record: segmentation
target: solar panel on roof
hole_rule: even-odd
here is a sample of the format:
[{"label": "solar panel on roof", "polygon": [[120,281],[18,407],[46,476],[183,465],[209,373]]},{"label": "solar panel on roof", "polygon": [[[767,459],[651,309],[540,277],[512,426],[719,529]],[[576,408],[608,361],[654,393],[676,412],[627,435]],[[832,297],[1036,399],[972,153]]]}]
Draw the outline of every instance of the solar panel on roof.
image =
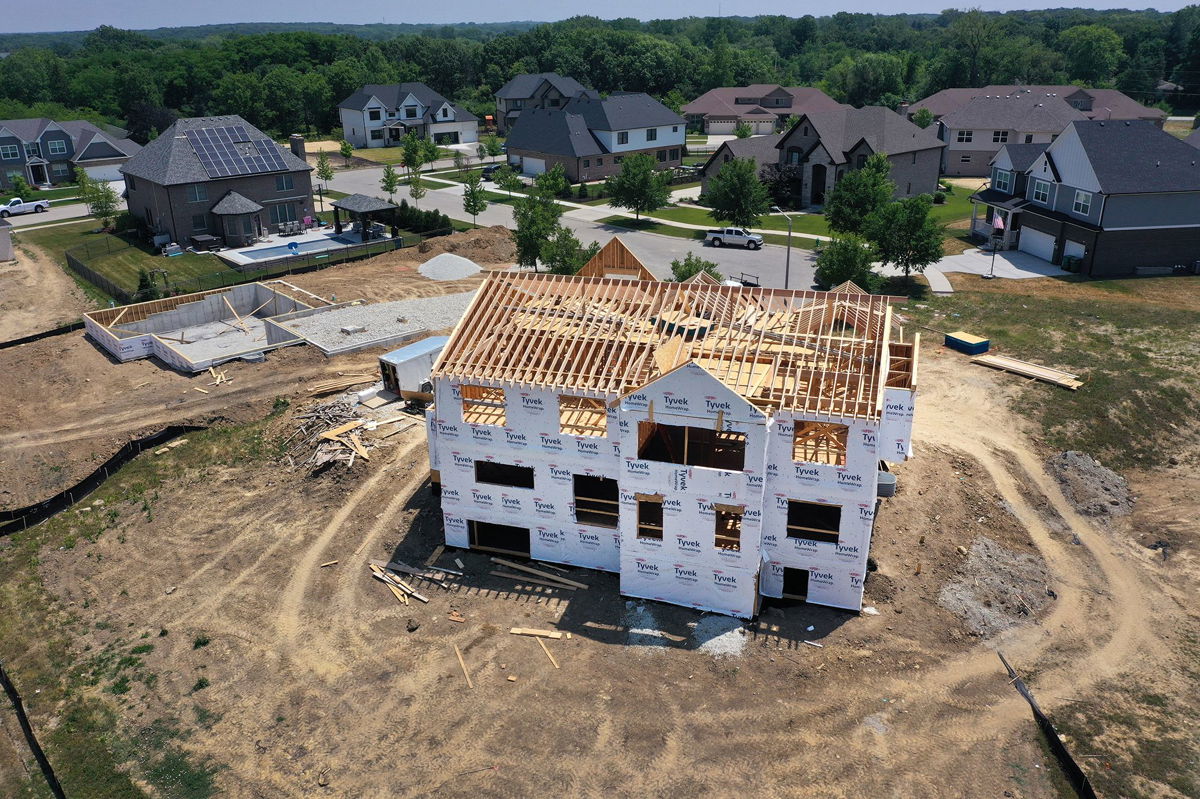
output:
[{"label": "solar panel on roof", "polygon": [[[185,131],[188,141],[206,173],[212,178],[280,171],[285,171],[287,166],[278,147],[269,140],[251,140],[244,126],[221,126],[212,128],[203,128]],[[247,142],[253,144],[253,149],[246,147]]]}]

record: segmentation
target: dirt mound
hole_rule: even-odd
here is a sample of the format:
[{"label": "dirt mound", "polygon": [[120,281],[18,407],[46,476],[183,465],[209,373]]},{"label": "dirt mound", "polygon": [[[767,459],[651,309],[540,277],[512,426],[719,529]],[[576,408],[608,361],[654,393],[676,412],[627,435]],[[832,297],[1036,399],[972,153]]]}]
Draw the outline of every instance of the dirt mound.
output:
[{"label": "dirt mound", "polygon": [[1111,517],[1127,515],[1132,510],[1134,499],[1124,478],[1085,453],[1074,451],[1066,451],[1048,460],[1049,471],[1058,479],[1062,486],[1063,493],[1079,512],[1092,517]]},{"label": "dirt mound", "polygon": [[1038,557],[1009,550],[986,536],[979,536],[973,543],[961,567],[959,577],[942,588],[937,599],[939,605],[961,617],[973,634],[988,637],[1038,614],[1050,601],[1048,572],[1043,561]]},{"label": "dirt mound", "polygon": [[479,264],[513,264],[516,260],[516,248],[510,231],[502,226],[493,226],[426,240],[416,247],[419,253],[431,256],[448,252],[467,258]]}]

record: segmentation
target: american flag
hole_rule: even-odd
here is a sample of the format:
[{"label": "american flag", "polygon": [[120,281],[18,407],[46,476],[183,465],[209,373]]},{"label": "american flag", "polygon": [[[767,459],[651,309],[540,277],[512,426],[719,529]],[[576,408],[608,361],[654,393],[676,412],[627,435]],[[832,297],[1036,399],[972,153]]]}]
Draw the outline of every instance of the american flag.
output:
[{"label": "american flag", "polygon": [[993,215],[992,225],[994,230],[1001,231],[1005,229],[1005,224],[1002,216],[997,213]]}]

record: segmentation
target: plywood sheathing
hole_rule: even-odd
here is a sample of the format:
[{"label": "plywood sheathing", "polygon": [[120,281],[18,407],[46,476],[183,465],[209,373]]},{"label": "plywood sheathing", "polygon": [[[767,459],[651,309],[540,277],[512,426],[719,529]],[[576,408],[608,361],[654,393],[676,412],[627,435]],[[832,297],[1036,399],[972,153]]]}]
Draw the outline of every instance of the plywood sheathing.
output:
[{"label": "plywood sheathing", "polygon": [[891,355],[891,298],[862,294],[790,291],[693,283],[667,283],[572,276],[493,273],[486,278],[475,301],[461,320],[434,369],[434,376],[462,382],[539,386],[563,393],[614,399],[682,364],[693,360],[759,409],[841,417],[878,418]]},{"label": "plywood sheathing", "polygon": [[658,280],[627,247],[618,237],[614,237],[591,259],[583,266],[578,275],[585,277],[616,278],[650,281]]}]

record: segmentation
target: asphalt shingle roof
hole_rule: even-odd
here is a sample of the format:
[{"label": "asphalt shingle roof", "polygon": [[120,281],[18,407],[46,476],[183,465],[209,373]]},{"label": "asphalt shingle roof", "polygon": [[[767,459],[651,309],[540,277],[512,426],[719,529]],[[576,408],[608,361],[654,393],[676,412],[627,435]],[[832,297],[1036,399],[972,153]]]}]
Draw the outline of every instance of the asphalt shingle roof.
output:
[{"label": "asphalt shingle roof", "polygon": [[352,194],[346,197],[333,201],[332,205],[343,210],[359,214],[379,212],[395,209],[397,206],[375,197],[361,194]]},{"label": "asphalt shingle roof", "polygon": [[1006,145],[1001,149],[1007,152],[1014,170],[1023,172],[1029,169],[1037,158],[1045,151],[1050,143],[1011,143]]},{"label": "asphalt shingle roof", "polygon": [[313,168],[285,148],[277,146],[269,137],[237,115],[226,116],[186,118],[178,119],[157,138],[147,144],[120,168],[123,173],[160,185],[174,185],[222,180],[246,176],[232,176],[228,178],[211,178],[194,152],[185,131],[226,126],[244,126],[251,141],[261,140],[270,141],[279,151],[288,172],[308,171]]},{"label": "asphalt shingle roof", "polygon": [[1104,194],[1129,194],[1159,192],[1200,192],[1200,152],[1185,142],[1161,130],[1151,122],[1138,120],[1126,121],[1097,121],[1074,122],[1074,128]]},{"label": "asphalt shingle roof", "polygon": [[940,121],[951,130],[986,129],[1049,132],[1058,133],[1073,121],[1086,119],[1085,114],[1069,105],[1062,97],[1048,94],[1021,93],[1008,96],[983,95],[975,97],[959,108],[944,115]]},{"label": "asphalt shingle roof", "polygon": [[724,155],[728,154],[734,158],[752,158],[760,168],[768,163],[775,163],[779,161],[778,145],[784,134],[761,135],[728,140],[719,147],[702,167],[704,172],[720,158],[722,164]]},{"label": "asphalt shingle roof", "polygon": [[230,191],[211,209],[212,213],[218,215],[237,215],[254,213],[263,210],[263,206],[234,191]]},{"label": "asphalt shingle roof", "polygon": [[591,130],[615,131],[669,125],[684,125],[686,120],[646,93],[615,93],[604,99],[577,97],[564,104],[563,109],[569,113],[582,116]]},{"label": "asphalt shingle roof", "polygon": [[835,163],[844,163],[848,152],[864,139],[874,152],[892,155],[936,148],[945,146],[932,127],[924,129],[920,128],[889,109],[881,106],[869,106],[859,109],[844,107],[838,110],[806,113],[798,125],[805,119],[812,125],[824,147]]},{"label": "asphalt shingle roof", "polygon": [[[729,116],[746,117],[763,114],[786,115],[837,109],[842,105],[820,90],[812,87],[783,87],[772,84],[756,84],[743,87],[720,87],[712,89],[681,108],[685,114],[708,116]],[[737,103],[737,98],[761,98],[781,91],[793,97],[790,107],[762,106],[757,104]]]},{"label": "asphalt shingle roof", "polygon": [[569,97],[589,91],[581,84],[573,78],[559,75],[553,72],[545,73],[528,73],[515,76],[496,92],[495,96],[500,99],[524,99],[531,98],[539,86],[544,82],[548,82],[564,96]]},{"label": "asphalt shingle roof", "polygon": [[427,110],[422,122],[437,122],[433,115],[444,103],[449,103],[455,111],[457,121],[461,122],[478,121],[477,117],[451,101],[422,82],[406,82],[398,84],[369,84],[340,103],[338,107],[362,111],[372,98],[378,99],[388,109],[396,110],[408,95],[412,94]]},{"label": "asphalt shingle roof", "polygon": [[521,150],[573,157],[584,157],[603,154],[606,150],[589,130],[585,119],[580,115],[554,109],[531,109],[522,113],[509,133],[506,144],[510,150]]},{"label": "asphalt shingle roof", "polygon": [[1163,119],[1166,115],[1161,110],[1142,105],[1120,91],[1113,89],[1084,89],[1068,85],[1002,85],[994,84],[980,88],[955,88],[945,89],[915,103],[908,110],[909,115],[920,108],[927,108],[936,116],[946,115],[966,105],[971,99],[981,96],[1004,97],[1023,94],[1051,95],[1064,99],[1073,96],[1091,97],[1092,109],[1082,112],[1086,118],[1107,119]]},{"label": "asphalt shingle roof", "polygon": [[1192,145],[1193,147],[1200,148],[1200,129],[1197,129],[1184,139],[1185,143]]},{"label": "asphalt shingle roof", "polygon": [[98,127],[90,122],[82,120],[70,120],[59,122],[46,118],[33,118],[16,120],[0,120],[0,128],[6,128],[23,141],[32,142],[40,138],[50,125],[55,124],[71,137],[76,156],[86,148],[97,135],[102,136],[121,152],[127,155],[134,155],[142,147],[126,137],[117,136]]}]

